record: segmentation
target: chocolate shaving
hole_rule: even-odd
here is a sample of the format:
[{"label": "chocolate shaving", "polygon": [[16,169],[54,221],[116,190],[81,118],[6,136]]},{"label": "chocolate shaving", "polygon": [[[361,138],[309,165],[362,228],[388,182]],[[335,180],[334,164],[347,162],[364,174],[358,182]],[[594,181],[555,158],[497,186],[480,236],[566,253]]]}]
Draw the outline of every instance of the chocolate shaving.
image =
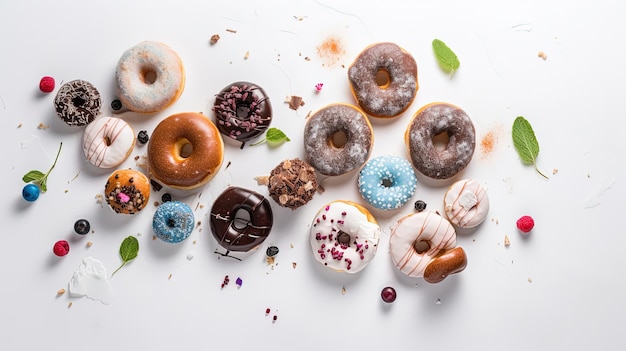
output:
[{"label": "chocolate shaving", "polygon": [[215,44],[219,41],[220,37],[219,34],[215,34],[210,37],[210,45],[214,45]]},{"label": "chocolate shaving", "polygon": [[317,177],[314,169],[309,164],[297,158],[296,159],[286,160],[282,162],[273,169],[269,177],[268,187],[270,196],[280,205],[294,210],[310,201],[316,193],[318,186]]},{"label": "chocolate shaving", "polygon": [[286,98],[285,102],[289,104],[289,108],[293,110],[297,110],[300,107],[305,105],[305,103],[303,101],[302,97],[298,96],[291,96]]}]

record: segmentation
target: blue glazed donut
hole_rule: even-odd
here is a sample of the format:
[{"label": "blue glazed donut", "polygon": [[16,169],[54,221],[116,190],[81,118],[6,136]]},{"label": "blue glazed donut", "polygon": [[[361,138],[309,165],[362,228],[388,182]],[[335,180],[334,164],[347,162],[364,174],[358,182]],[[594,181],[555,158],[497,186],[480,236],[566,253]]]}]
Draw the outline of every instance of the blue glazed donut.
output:
[{"label": "blue glazed donut", "polygon": [[190,235],[194,228],[195,222],[194,214],[188,205],[182,202],[176,201],[171,201],[161,204],[157,209],[153,218],[153,230],[157,237],[166,242],[173,243],[178,243],[186,239]]},{"label": "blue glazed donut", "polygon": [[408,202],[416,191],[417,183],[417,179],[412,166],[406,159],[396,156],[380,156],[372,159],[366,163],[359,173],[358,182],[359,191],[362,197],[372,206],[378,209],[385,210],[393,210],[401,207]]}]

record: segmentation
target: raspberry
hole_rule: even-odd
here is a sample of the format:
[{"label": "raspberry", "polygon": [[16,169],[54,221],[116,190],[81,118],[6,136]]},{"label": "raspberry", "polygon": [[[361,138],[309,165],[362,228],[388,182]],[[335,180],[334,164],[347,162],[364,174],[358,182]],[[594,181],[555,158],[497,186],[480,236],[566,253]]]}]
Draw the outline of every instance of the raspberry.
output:
[{"label": "raspberry", "polygon": [[54,244],[53,251],[55,255],[60,256],[64,256],[68,254],[70,249],[69,244],[67,241],[63,240],[59,240]]},{"label": "raspberry", "polygon": [[523,232],[526,233],[530,232],[533,229],[534,225],[534,221],[532,217],[528,216],[522,216],[517,220],[516,224],[518,229]]},{"label": "raspberry", "polygon": [[41,78],[39,86],[40,90],[45,93],[49,93],[53,91],[55,87],[55,81],[53,77],[47,76],[45,76]]}]

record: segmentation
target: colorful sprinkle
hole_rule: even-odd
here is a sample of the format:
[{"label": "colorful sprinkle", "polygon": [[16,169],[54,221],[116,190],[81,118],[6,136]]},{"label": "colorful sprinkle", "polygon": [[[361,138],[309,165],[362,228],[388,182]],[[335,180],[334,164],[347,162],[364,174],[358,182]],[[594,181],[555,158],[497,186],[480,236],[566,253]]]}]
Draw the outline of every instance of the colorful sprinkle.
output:
[{"label": "colorful sprinkle", "polygon": [[317,90],[318,92],[321,91],[323,87],[323,83],[319,83],[315,85],[316,92]]}]

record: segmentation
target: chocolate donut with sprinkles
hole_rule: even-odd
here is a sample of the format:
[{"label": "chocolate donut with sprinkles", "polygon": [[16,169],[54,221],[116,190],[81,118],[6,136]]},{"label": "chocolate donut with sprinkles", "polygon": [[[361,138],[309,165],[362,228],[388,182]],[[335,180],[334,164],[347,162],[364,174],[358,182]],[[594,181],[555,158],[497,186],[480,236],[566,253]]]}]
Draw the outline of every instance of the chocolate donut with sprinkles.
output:
[{"label": "chocolate donut with sprinkles", "polygon": [[230,138],[244,143],[257,137],[263,133],[270,125],[272,118],[272,109],[269,98],[264,90],[259,86],[253,83],[240,81],[231,84],[222,89],[216,96],[213,109],[216,116],[216,125],[221,133]]},{"label": "chocolate donut with sprinkles", "polygon": [[58,117],[70,126],[84,126],[90,123],[100,114],[102,101],[99,91],[90,83],[86,81],[78,79],[63,84],[57,93],[54,102],[55,109]]}]

